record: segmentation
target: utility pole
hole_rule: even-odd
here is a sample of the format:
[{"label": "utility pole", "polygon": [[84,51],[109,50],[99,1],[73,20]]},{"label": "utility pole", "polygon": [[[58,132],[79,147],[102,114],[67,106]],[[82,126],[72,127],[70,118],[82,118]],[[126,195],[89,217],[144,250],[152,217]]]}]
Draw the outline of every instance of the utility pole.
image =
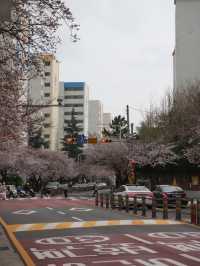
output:
[{"label": "utility pole", "polygon": [[132,122],[131,124],[131,135],[133,135],[134,128],[134,124]]},{"label": "utility pole", "polygon": [[129,111],[129,105],[127,105],[126,108],[127,119],[128,129],[128,136],[130,133],[130,124]]}]

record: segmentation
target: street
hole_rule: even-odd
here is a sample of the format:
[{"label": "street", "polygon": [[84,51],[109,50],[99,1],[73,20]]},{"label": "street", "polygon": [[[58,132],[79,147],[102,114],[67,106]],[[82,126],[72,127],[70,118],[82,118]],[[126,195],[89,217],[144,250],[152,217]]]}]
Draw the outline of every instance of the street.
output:
[{"label": "street", "polygon": [[101,208],[95,208],[94,200],[78,199],[37,199],[32,199],[1,201],[1,211],[0,209],[1,222],[4,226],[13,244],[27,265],[68,266],[115,265],[130,265],[134,266],[145,265],[149,266],[154,265],[198,266],[200,262],[200,232],[199,228],[173,220],[151,219],[144,219],[139,216],[134,216],[132,212],[128,213],[124,211],[112,210],[108,210]]}]

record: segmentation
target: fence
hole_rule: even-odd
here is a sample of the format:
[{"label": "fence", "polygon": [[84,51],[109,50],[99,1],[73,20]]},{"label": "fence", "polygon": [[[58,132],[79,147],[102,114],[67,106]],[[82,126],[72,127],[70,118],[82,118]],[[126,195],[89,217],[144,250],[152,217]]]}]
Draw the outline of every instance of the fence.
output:
[{"label": "fence", "polygon": [[[116,209],[120,211],[124,210],[128,213],[132,211],[134,215],[140,215],[144,217],[156,219],[157,218],[168,219],[170,215],[170,219],[174,219],[178,221],[186,221],[196,225],[200,225],[200,199],[193,199],[176,197],[173,204],[170,202],[166,196],[158,200],[154,197],[151,198],[147,197],[138,197],[140,196],[129,197],[128,195],[124,196],[105,193],[96,193],[95,204],[97,207],[106,208],[106,209],[111,208],[112,210]],[[172,209],[174,211],[168,211]]]}]

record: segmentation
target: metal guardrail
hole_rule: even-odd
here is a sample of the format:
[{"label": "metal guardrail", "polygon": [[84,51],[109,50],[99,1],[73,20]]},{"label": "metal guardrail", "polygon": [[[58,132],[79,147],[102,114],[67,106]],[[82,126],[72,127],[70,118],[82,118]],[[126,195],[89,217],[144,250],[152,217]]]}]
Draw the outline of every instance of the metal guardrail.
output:
[{"label": "metal guardrail", "polygon": [[[178,221],[183,220],[183,210],[187,210],[188,214],[190,218],[190,224],[200,225],[200,200],[198,199],[184,198],[176,197],[173,203],[166,197],[161,198],[163,199],[157,200],[154,196],[150,199],[149,197],[143,197],[139,196],[129,197],[127,194],[124,198],[120,195],[116,195],[109,193],[96,193],[95,204],[98,207],[102,207],[114,209],[118,209],[119,211],[124,210],[128,213],[132,210],[133,214],[137,215],[140,210],[141,216],[145,217],[147,216],[147,209],[151,206],[151,210],[148,214],[151,214],[151,218],[156,219],[158,216],[158,212],[162,211],[162,219],[169,219],[169,209],[173,207],[175,214],[173,218]],[[153,203],[149,206],[149,200]]]}]

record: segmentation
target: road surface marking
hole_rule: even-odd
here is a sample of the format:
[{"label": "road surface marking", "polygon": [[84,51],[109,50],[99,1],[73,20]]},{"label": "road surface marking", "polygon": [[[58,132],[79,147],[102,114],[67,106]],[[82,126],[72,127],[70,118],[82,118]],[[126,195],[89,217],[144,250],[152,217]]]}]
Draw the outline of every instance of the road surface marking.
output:
[{"label": "road surface marking", "polygon": [[57,211],[58,214],[65,215],[66,213],[62,211]]},{"label": "road surface marking", "polygon": [[74,207],[68,210],[72,211],[83,212],[93,211],[93,209],[87,208],[80,208],[76,207],[78,208]]},{"label": "road surface marking", "polygon": [[182,256],[188,259],[198,262],[200,262],[200,259],[195,257],[188,254],[179,254]]},{"label": "road surface marking", "polygon": [[46,207],[47,209],[52,210],[54,209],[51,207]]},{"label": "road surface marking", "polygon": [[72,217],[72,219],[79,221],[83,221],[84,220],[76,217]]},{"label": "road surface marking", "polygon": [[24,215],[30,215],[36,213],[37,213],[37,211],[31,210],[21,209],[23,210],[14,211],[13,214]]},{"label": "road surface marking", "polygon": [[114,220],[94,221],[87,221],[71,222],[67,222],[47,223],[25,224],[22,224],[8,225],[8,227],[12,232],[27,231],[36,231],[52,229],[62,229],[79,228],[98,227],[102,226],[125,225],[168,225],[181,224],[185,224],[182,222],[170,220],[154,220],[150,219],[148,220]]},{"label": "road surface marking", "polygon": [[146,244],[152,244],[154,243],[143,239],[129,234],[126,234],[124,235],[130,238],[138,241]]},{"label": "road surface marking", "polygon": [[9,237],[9,238],[15,247],[17,251],[22,259],[24,261],[25,265],[32,266],[36,266],[34,262],[33,262],[31,258],[23,247],[17,239],[13,233],[10,229],[8,224],[6,224],[4,220],[0,217],[0,223],[3,227],[7,233]]}]

